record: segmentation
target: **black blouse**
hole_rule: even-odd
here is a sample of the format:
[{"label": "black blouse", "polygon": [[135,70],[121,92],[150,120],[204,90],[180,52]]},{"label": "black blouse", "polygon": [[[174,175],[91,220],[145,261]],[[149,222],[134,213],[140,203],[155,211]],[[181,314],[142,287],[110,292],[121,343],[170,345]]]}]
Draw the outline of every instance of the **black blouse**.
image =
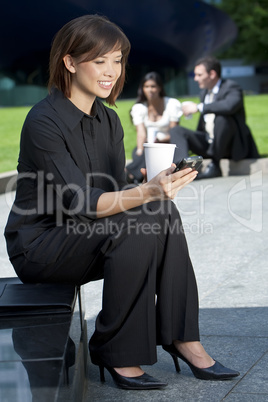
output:
[{"label": "black blouse", "polygon": [[96,99],[93,105],[93,116],[87,115],[79,109],[59,91],[54,89],[51,94],[33,107],[26,118],[21,135],[20,151],[18,165],[18,177],[15,201],[9,216],[5,231],[8,251],[10,258],[25,251],[41,240],[45,236],[45,232],[58,225],[62,225],[69,218],[82,222],[88,222],[96,218],[96,208],[98,199],[103,192],[120,190],[126,185],[124,169],[125,163],[125,154],[123,142],[123,131],[119,118],[115,112]]}]

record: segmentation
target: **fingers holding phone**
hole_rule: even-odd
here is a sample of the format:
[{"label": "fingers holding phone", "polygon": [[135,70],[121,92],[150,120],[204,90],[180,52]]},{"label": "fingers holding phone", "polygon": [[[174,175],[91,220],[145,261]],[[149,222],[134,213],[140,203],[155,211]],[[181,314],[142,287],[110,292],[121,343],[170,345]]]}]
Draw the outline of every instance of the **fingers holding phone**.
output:
[{"label": "fingers holding phone", "polygon": [[[176,176],[179,176],[177,180],[181,180],[179,181],[178,182],[178,190],[179,190],[185,186],[193,181],[196,177],[198,173],[198,169],[199,169],[203,161],[203,160],[202,156],[195,156],[191,157],[185,158],[177,164],[172,174],[176,173]],[[177,172],[184,173],[182,176],[177,175]],[[175,179],[175,174],[174,177]]]}]

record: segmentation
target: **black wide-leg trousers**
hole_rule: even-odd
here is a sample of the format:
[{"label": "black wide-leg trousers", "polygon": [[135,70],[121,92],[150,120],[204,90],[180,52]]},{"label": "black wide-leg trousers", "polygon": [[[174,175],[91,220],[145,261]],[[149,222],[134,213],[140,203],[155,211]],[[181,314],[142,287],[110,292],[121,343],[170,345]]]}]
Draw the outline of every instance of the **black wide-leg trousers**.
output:
[{"label": "black wide-leg trousers", "polygon": [[171,344],[173,340],[190,341],[199,340],[198,316],[198,298],[196,282],[181,221],[178,210],[172,201],[146,203],[141,207],[103,219],[99,219],[86,226],[73,222],[49,231],[43,241],[24,255],[16,258],[12,262],[19,277],[26,282],[64,282],[82,284],[104,277],[102,309],[97,317],[95,331],[89,342],[92,360],[100,361],[111,367],[117,367],[154,364],[156,360],[156,344]]}]

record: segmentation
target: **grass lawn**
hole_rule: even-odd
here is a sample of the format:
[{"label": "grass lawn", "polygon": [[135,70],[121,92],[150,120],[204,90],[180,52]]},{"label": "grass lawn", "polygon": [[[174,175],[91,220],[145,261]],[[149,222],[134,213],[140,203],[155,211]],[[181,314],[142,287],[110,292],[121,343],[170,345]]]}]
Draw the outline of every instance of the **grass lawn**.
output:
[{"label": "grass lawn", "polygon": [[[31,107],[15,107],[13,108],[0,108],[0,172],[4,172],[16,169],[19,149],[19,139],[22,126],[27,113]],[[247,123],[251,129],[259,151],[261,156],[268,156],[268,95],[249,95],[245,97],[245,105],[247,117]],[[125,134],[125,140],[126,158],[131,159],[131,150],[135,147],[136,141],[135,127],[131,123],[129,112],[135,100],[119,100],[117,103],[117,108],[113,108],[118,114],[123,126]],[[194,130],[197,124],[198,116],[196,113],[191,120],[187,120],[182,116],[180,124]],[[183,101],[188,100],[193,100],[197,102],[199,98],[184,98]]]}]

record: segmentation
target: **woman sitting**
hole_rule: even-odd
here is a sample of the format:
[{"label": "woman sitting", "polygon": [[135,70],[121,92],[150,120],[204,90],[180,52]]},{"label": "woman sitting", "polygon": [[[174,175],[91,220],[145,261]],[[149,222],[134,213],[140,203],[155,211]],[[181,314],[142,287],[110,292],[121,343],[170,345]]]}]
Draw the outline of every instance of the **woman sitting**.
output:
[{"label": "woman sitting", "polygon": [[142,181],[143,177],[140,171],[141,168],[145,167],[145,163],[143,149],[143,143],[164,142],[170,142],[169,130],[177,125],[182,114],[181,108],[181,104],[177,99],[168,97],[166,95],[162,80],[159,74],[155,72],[149,72],[142,79],[138,89],[137,98],[136,102],[132,108],[130,113],[137,132],[137,146],[133,151],[132,158],[132,162],[126,167],[128,182],[134,182],[138,183]]}]

